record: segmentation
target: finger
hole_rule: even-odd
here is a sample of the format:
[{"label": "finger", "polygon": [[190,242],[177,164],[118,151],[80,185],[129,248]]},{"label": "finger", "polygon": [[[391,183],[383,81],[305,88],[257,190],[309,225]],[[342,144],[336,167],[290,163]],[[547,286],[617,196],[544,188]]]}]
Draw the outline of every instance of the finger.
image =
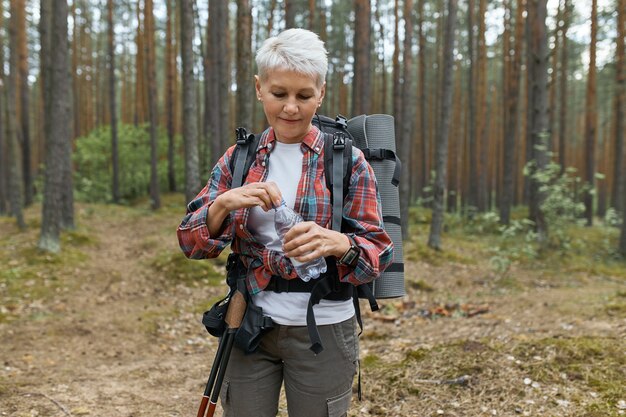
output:
[{"label": "finger", "polygon": [[267,191],[270,197],[271,201],[275,207],[279,206],[282,200],[282,194],[278,186],[275,182],[271,181],[265,183]]},{"label": "finger", "polygon": [[318,226],[312,222],[302,222],[293,226],[287,233],[284,238],[284,242],[287,247],[291,249],[303,244],[307,243],[312,237],[311,231],[313,227]]},{"label": "finger", "polygon": [[296,260],[300,262],[309,262],[324,256],[324,248],[325,247],[311,243],[300,247],[292,252],[288,257]]},{"label": "finger", "polygon": [[252,200],[251,206],[258,206],[266,211],[272,208],[272,203],[271,199],[264,186],[258,185],[249,188],[246,192],[248,199]]}]

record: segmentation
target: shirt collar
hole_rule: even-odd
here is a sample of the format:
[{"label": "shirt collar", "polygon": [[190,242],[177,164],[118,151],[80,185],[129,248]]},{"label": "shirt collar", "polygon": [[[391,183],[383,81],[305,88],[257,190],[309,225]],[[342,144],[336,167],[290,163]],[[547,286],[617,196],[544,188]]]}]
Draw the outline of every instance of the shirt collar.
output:
[{"label": "shirt collar", "polygon": [[[312,125],[312,127],[302,140],[301,144],[305,145],[318,155],[321,153],[324,143],[323,136],[320,131],[316,126]],[[264,148],[270,148],[274,146],[273,144],[276,140],[275,134],[273,128],[269,127],[263,135],[260,141],[259,146],[257,150],[258,151]]]}]

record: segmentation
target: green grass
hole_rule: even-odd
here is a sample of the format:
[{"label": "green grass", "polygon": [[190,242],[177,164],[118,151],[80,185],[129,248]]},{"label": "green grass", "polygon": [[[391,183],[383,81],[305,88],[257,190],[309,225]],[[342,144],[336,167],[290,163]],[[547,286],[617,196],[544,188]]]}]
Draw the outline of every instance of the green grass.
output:
[{"label": "green grass", "polygon": [[170,280],[183,282],[187,283],[198,282],[214,286],[221,285],[225,282],[225,277],[223,273],[216,271],[212,261],[208,260],[195,260],[187,259],[181,251],[171,252],[165,251],[156,255],[151,262],[152,268]]}]

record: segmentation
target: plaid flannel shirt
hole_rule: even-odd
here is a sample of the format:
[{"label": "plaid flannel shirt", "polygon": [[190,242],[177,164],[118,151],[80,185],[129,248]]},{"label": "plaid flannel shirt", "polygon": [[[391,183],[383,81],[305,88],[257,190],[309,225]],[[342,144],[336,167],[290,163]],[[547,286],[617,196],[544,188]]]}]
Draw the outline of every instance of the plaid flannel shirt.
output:
[{"label": "plaid flannel shirt", "polygon": [[[187,207],[187,213],[177,230],[180,247],[189,259],[215,258],[231,243],[233,252],[239,253],[248,270],[247,285],[252,294],[260,292],[267,286],[272,275],[277,275],[287,279],[298,278],[291,261],[280,252],[270,250],[261,245],[247,227],[249,208],[232,211],[225,220],[221,235],[209,236],[207,225],[208,209],[218,196],[230,189],[232,178],[230,166],[235,146],[231,146],[213,168],[209,182]],[[369,282],[378,277],[393,260],[393,243],[383,227],[380,196],[373,170],[360,150],[353,145],[353,166],[348,189],[343,208],[343,222],[345,228],[354,239],[360,250],[359,262],[353,267],[338,264],[338,270],[341,281],[357,285]],[[324,135],[314,126],[304,138],[300,147],[304,153],[302,172],[297,191],[294,210],[300,213],[305,221],[312,221],[327,228],[331,228],[332,212],[331,192],[326,186],[324,167]],[[265,181],[268,172],[267,167],[275,139],[274,130],[270,128],[261,135],[255,159],[243,184]]]}]

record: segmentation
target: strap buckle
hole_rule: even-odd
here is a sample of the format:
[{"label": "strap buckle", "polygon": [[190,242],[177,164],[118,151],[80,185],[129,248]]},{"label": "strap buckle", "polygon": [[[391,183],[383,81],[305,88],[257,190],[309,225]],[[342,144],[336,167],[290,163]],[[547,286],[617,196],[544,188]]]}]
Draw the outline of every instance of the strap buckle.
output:
[{"label": "strap buckle", "polygon": [[366,159],[376,159],[381,160],[385,159],[385,150],[380,148],[372,149],[368,148],[363,150],[364,155]]},{"label": "strap buckle", "polygon": [[335,119],[335,123],[338,128],[346,130],[347,128],[347,118],[341,115],[337,115]]},{"label": "strap buckle", "polygon": [[343,150],[345,147],[346,139],[344,134],[340,132],[337,132],[333,133],[333,150]]},{"label": "strap buckle", "polygon": [[237,128],[236,129],[236,144],[239,145],[245,145],[251,141],[253,139],[254,135],[252,134],[248,134],[245,128],[241,127]]}]

